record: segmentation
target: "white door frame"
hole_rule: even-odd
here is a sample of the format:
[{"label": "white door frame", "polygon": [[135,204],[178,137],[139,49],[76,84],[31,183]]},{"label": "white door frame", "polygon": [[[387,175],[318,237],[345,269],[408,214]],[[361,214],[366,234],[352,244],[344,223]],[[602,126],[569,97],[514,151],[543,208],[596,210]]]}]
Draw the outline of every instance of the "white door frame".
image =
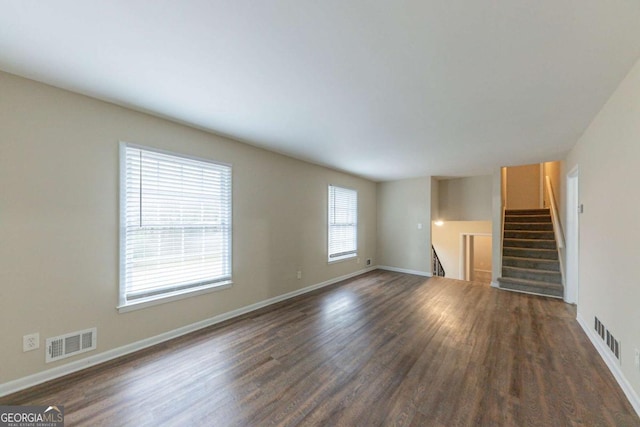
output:
[{"label": "white door frame", "polygon": [[[460,280],[471,280],[467,277],[470,277],[469,264],[469,260],[472,255],[473,241],[473,236],[485,236],[492,237],[492,233],[471,232],[464,232],[460,234],[460,255],[459,274]],[[494,243],[492,238],[492,247]]]},{"label": "white door frame", "polygon": [[580,204],[579,199],[579,171],[577,165],[567,175],[566,180],[567,184],[566,233],[566,247],[565,251],[566,259],[566,269],[565,292],[564,299],[566,303],[578,304],[579,283],[579,208]]}]

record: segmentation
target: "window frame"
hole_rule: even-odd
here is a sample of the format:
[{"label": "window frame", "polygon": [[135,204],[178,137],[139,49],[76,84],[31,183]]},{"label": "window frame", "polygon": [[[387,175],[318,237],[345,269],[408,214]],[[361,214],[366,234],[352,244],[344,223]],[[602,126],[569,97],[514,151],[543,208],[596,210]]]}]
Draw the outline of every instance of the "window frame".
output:
[{"label": "window frame", "polygon": [[[120,165],[119,182],[119,302],[117,309],[121,313],[191,297],[228,288],[233,285],[233,223],[233,169],[231,164],[142,145],[120,141],[119,146],[119,161]],[[126,221],[127,207],[127,148],[136,149],[173,157],[207,163],[228,168],[229,180],[228,189],[229,193],[228,210],[228,233],[227,252],[225,257],[228,261],[229,278],[221,281],[213,280],[205,284],[182,288],[177,284],[173,288],[167,287],[162,291],[139,299],[127,300],[127,268],[126,252],[127,246],[127,225]]]},{"label": "window frame", "polygon": [[[327,262],[330,264],[345,261],[352,259],[357,258],[358,254],[358,237],[359,215],[358,203],[359,199],[357,190],[352,188],[330,184],[327,186]],[[355,223],[347,225],[352,225],[354,230],[354,249],[342,255],[331,253],[332,236],[331,233],[332,226],[338,225],[336,223],[332,224],[331,220],[332,214],[331,215],[332,205],[332,187],[337,189],[349,191],[355,193],[355,206],[354,210],[355,214]]]}]

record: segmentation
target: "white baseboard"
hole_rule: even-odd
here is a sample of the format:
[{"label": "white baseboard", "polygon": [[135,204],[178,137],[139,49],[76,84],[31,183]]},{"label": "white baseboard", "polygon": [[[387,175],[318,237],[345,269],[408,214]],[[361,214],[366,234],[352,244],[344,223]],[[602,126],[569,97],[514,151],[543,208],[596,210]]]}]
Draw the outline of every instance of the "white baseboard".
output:
[{"label": "white baseboard", "polygon": [[399,268],[395,267],[385,266],[377,266],[378,270],[379,269],[390,271],[403,273],[416,275],[428,277],[432,277],[432,273],[430,272],[415,270]]},{"label": "white baseboard", "polygon": [[94,355],[22,378],[0,384],[0,397],[76,372],[143,349],[222,322],[288,299],[313,291],[365,273],[378,268],[374,266],[335,278],[256,303],[234,310],[148,338]]},{"label": "white baseboard", "polygon": [[608,348],[602,340],[583,318],[579,312],[577,315],[577,320],[579,324],[604,361],[638,415],[640,416],[640,399],[635,391],[626,378],[620,367],[620,366]]}]

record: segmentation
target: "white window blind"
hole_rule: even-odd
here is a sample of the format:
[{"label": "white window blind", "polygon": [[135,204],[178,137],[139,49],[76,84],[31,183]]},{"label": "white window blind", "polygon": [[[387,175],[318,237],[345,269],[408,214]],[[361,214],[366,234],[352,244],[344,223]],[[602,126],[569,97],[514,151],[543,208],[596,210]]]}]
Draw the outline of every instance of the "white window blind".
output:
[{"label": "white window blind", "polygon": [[121,264],[120,306],[176,295],[229,283],[231,278],[231,166],[164,153],[124,143],[122,147],[121,198]]},{"label": "white window blind", "polygon": [[357,191],[345,188],[329,185],[328,220],[328,261],[335,261],[357,256],[357,224],[358,220],[357,205]]}]

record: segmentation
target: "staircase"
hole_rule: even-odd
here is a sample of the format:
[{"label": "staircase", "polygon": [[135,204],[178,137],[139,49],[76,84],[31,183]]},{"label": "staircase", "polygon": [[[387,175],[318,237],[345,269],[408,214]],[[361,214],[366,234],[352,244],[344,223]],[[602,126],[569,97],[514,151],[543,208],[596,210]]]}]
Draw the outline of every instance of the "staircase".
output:
[{"label": "staircase", "polygon": [[442,264],[433,245],[432,246],[432,272],[433,276],[444,277],[446,273]]},{"label": "staircase", "polygon": [[561,298],[563,297],[563,287],[558,254],[551,216],[549,209],[534,209],[530,210],[505,210],[503,245],[502,277],[498,279],[500,288]]}]

